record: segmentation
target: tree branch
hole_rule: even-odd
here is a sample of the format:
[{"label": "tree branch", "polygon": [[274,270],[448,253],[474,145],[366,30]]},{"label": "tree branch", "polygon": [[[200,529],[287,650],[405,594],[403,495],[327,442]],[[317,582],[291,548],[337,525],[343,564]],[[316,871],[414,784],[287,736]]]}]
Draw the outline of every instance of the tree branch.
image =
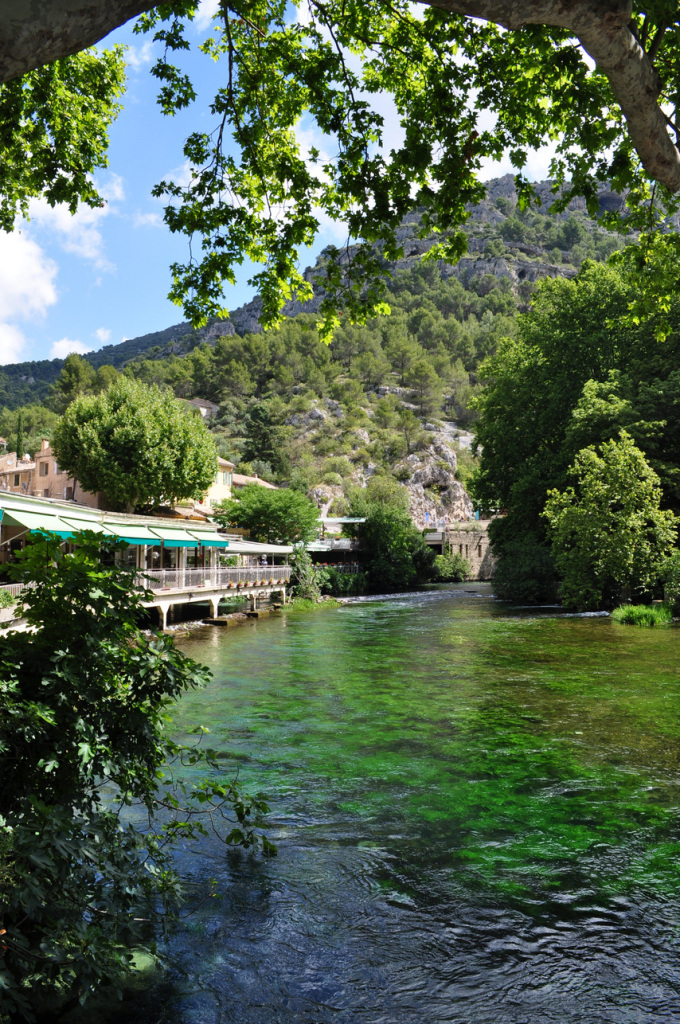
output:
[{"label": "tree branch", "polygon": [[[673,193],[680,191],[680,154],[668,132],[664,113],[658,101],[661,91],[661,83],[652,58],[641,47],[630,29],[632,4],[626,0],[497,0],[419,0],[442,10],[490,21],[512,30],[531,24],[565,29],[573,33],[607,79],[627,122],[629,134],[642,163],[649,176],[665,186]],[[655,39],[650,52],[655,53],[661,40]]]}]

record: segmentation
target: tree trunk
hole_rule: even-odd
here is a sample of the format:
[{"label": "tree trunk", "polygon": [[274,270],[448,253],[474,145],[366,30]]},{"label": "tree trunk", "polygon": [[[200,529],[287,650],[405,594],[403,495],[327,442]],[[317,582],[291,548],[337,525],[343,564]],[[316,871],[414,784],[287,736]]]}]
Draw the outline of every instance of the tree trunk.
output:
[{"label": "tree trunk", "polygon": [[0,0],[0,82],[5,82],[59,58],[78,52],[98,42],[116,28],[157,5],[146,0],[50,0]]}]

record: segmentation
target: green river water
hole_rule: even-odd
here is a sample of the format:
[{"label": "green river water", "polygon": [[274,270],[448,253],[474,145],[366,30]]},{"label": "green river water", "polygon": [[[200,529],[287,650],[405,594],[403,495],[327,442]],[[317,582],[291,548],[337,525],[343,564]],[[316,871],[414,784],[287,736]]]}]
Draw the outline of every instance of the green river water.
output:
[{"label": "green river water", "polygon": [[179,734],[198,722],[211,727],[211,745],[230,756],[248,787],[269,794],[276,859],[229,852],[210,839],[180,855],[193,897],[200,898],[213,877],[222,898],[204,902],[168,946],[169,969],[127,997],[113,1020],[147,1024],[439,1024],[542,1024],[546,1022],[676,1022],[680,1015],[680,629],[623,627],[606,618],[565,616],[553,611],[513,610],[493,600],[486,585],[471,585],[268,619],[237,630],[199,629],[179,644],[215,672],[209,688],[184,698],[174,720]]}]

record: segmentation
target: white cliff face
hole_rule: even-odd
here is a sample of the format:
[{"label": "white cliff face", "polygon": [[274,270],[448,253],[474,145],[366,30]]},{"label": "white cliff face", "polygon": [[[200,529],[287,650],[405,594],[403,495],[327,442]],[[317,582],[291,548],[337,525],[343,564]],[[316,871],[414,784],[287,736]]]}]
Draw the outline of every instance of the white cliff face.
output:
[{"label": "white cliff face", "polygon": [[456,479],[457,461],[456,451],[452,446],[451,429],[454,425],[448,423],[441,427],[435,427],[433,431],[433,442],[424,450],[410,455],[402,464],[402,471],[408,469],[412,475],[403,483],[409,492],[409,510],[414,523],[418,529],[433,527],[442,522],[468,521],[473,515],[473,504],[463,485]]}]

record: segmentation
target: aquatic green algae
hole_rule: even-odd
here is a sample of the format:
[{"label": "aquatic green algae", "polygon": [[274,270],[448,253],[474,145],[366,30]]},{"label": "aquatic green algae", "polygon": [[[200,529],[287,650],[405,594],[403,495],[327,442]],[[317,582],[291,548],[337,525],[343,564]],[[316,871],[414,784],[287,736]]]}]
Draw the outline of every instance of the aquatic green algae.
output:
[{"label": "aquatic green algae", "polygon": [[267,621],[236,635],[197,634],[182,645],[212,666],[216,676],[208,690],[185,698],[177,713],[177,728],[199,721],[211,726],[211,744],[238,758],[240,777],[252,788],[267,791],[281,836],[323,831],[327,841],[374,844],[399,863],[399,871],[376,880],[406,894],[424,863],[451,884],[490,898],[494,894],[530,900],[561,888],[587,887],[607,895],[642,886],[677,894],[679,881],[680,632],[623,630],[609,620],[512,613],[487,598],[436,595],[413,600],[353,604],[336,611]]}]

